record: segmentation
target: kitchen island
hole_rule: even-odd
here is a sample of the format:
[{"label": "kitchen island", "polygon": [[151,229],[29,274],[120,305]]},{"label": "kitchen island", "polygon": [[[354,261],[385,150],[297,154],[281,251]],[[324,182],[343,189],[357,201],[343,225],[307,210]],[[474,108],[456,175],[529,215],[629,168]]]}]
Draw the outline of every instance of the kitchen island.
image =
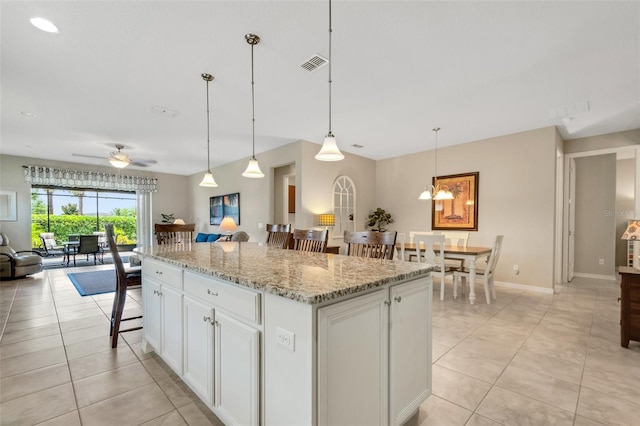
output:
[{"label": "kitchen island", "polygon": [[273,248],[257,243],[188,243],[135,249],[143,258],[144,351],[154,350],[191,388],[225,424],[268,425],[402,424],[412,416],[431,392],[431,266],[424,264],[302,252]]}]

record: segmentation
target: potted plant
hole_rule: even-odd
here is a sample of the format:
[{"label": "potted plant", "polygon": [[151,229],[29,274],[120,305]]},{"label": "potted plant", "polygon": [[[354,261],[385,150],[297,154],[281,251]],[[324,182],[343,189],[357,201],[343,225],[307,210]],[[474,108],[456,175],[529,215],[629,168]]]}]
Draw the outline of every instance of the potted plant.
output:
[{"label": "potted plant", "polygon": [[367,218],[367,227],[373,227],[372,230],[374,231],[385,232],[386,230],[385,226],[389,224],[394,222],[394,219],[392,218],[390,213],[388,213],[383,209],[378,207],[378,208],[370,213]]}]

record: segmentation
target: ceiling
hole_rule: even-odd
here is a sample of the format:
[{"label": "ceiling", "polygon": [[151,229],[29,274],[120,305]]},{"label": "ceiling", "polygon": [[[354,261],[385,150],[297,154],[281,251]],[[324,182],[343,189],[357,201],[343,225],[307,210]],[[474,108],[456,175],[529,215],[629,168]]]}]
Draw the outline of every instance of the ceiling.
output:
[{"label": "ceiling", "polygon": [[[1,1],[1,154],[105,165],[107,160],[76,157],[72,153],[107,157],[117,143],[134,159],[152,159],[158,162],[145,170],[184,175],[199,173],[206,169],[206,84],[200,76],[204,71],[216,77],[210,84],[212,167],[251,156],[251,51],[243,35],[255,32],[263,39],[255,48],[255,102],[256,154],[302,139],[320,144],[328,130],[328,66],[308,72],[299,66],[315,53],[328,58],[328,1]],[[341,150],[377,160],[433,149],[435,142],[432,127],[440,126],[439,147],[554,125],[566,139],[640,128],[640,1],[509,2],[349,1],[333,0],[333,83],[332,128]],[[45,17],[59,27],[59,34],[45,33],[29,24],[32,17]]]}]

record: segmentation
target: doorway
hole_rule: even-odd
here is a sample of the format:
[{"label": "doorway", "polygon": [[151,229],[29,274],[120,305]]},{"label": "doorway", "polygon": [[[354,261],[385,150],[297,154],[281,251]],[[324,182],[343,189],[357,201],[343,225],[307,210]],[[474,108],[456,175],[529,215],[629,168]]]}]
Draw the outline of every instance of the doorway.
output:
[{"label": "doorway", "polygon": [[298,189],[296,186],[296,181],[295,164],[290,164],[274,168],[274,185],[273,222],[276,223],[291,224],[295,229],[296,206]]}]

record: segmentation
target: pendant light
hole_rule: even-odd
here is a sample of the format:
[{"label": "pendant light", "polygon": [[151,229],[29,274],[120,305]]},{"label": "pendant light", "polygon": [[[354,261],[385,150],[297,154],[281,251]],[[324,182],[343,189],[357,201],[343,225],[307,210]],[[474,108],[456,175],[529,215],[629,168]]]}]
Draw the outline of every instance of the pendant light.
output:
[{"label": "pendant light", "polygon": [[[435,200],[449,200],[454,198],[452,193],[448,189],[446,186],[436,183],[436,185],[427,185],[424,190],[419,197],[420,200],[429,200],[433,198]],[[437,127],[432,130],[436,133],[435,140],[435,144],[434,175],[434,179],[437,183],[438,174],[437,173],[437,137],[439,129],[441,128]]]},{"label": "pendant light", "polygon": [[345,158],[338,148],[335,137],[332,132],[331,125],[331,105],[332,97],[331,99],[332,77],[332,45],[331,41],[332,31],[332,12],[331,7],[332,5],[331,0],[329,0],[329,77],[329,130],[324,139],[324,142],[321,149],[315,157],[317,160],[324,161],[339,161]]},{"label": "pendant light", "polygon": [[252,156],[246,169],[242,174],[242,176],[250,178],[261,178],[265,176],[260,169],[258,162],[255,156],[255,106],[254,83],[254,56],[253,49],[260,41],[260,36],[253,34],[246,34],[245,39],[251,47],[251,82],[252,104]]},{"label": "pendant light", "polygon": [[209,82],[215,78],[211,75],[204,72],[201,76],[206,82],[206,86],[207,92],[206,96],[207,106],[207,171],[199,185],[205,187],[216,187],[218,186],[214,179],[210,169],[210,125],[209,92]]}]

